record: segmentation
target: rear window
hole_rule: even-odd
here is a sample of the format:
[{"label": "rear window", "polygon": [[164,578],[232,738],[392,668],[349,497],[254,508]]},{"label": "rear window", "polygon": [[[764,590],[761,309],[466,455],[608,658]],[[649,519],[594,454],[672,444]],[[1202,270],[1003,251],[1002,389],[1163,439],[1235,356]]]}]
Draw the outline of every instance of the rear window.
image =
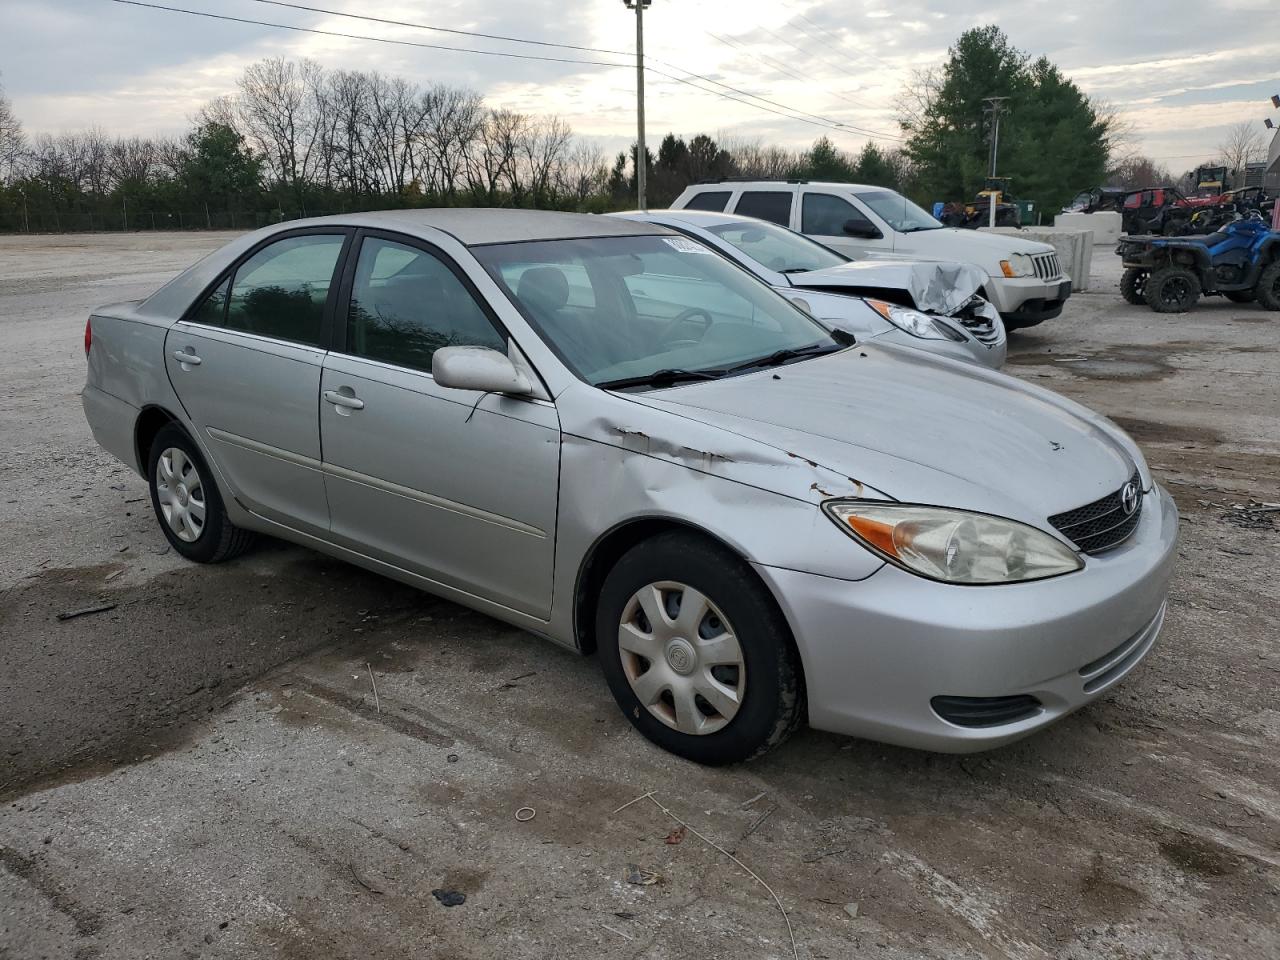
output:
[{"label": "rear window", "polygon": [[793,193],[776,191],[744,191],[739,198],[735,211],[738,215],[751,216],[783,226],[789,226]]},{"label": "rear window", "polygon": [[696,194],[686,203],[685,209],[722,212],[726,209],[732,191],[708,191]]}]

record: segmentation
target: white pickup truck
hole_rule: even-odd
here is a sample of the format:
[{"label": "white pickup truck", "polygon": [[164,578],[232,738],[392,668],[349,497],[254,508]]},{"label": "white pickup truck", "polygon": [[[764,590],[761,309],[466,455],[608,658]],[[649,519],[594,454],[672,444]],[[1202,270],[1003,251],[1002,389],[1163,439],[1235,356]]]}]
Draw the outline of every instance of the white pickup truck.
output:
[{"label": "white pickup truck", "polygon": [[907,198],[888,188],[835,182],[720,180],[691,185],[673,202],[672,208],[736,213],[773,222],[806,235],[855,259],[891,258],[969,262],[983,270],[989,278],[981,294],[999,310],[1007,329],[1029,327],[1059,315],[1072,290],[1072,281],[1061,268],[1053,246],[1004,234],[948,228]]}]

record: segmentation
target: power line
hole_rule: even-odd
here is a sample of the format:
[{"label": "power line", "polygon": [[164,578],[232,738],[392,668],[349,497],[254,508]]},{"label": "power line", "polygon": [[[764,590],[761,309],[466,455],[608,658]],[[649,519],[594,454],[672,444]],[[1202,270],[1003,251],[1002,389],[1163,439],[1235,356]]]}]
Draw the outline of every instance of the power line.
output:
[{"label": "power line", "polygon": [[623,51],[560,43],[471,31],[345,12],[278,0],[253,0],[257,2],[273,6],[379,23],[387,25],[407,27],[478,38],[604,54],[627,56],[633,56],[633,51]]},{"label": "power line", "polygon": [[[794,5],[783,2],[783,6],[794,11],[797,17],[820,31],[826,29],[800,12]],[[838,47],[821,37],[813,37],[819,42],[834,49],[856,66],[861,66]],[[861,53],[892,69],[897,69],[894,65],[867,50],[854,46]],[[810,36],[803,28],[799,28],[806,36]]]},{"label": "power line", "polygon": [[[395,45],[504,58],[607,67],[630,67],[631,64],[483,50],[379,37],[290,25],[135,0],[110,0],[120,4],[193,16],[291,31]],[[689,79],[673,76],[646,66],[647,71],[708,94],[732,101],[785,118],[831,129],[851,131],[871,136],[882,136],[874,131],[863,130],[855,126],[804,112],[773,101],[763,101],[783,108],[777,110],[700,86]],[[669,64],[665,65],[693,77],[760,101],[764,98]],[[324,11],[296,4],[277,4],[320,12]],[[407,23],[402,25],[430,29],[436,28]],[[804,116],[782,111],[793,111]]]},{"label": "power line", "polygon": [[609,62],[482,50],[346,33],[277,23],[145,2],[141,0],[109,0],[115,3],[237,23],[275,28],[296,32],[350,39],[365,40],[393,45],[473,54],[494,57],[536,61],[615,67],[623,67],[631,65]]},{"label": "power line", "polygon": [[[444,32],[513,43],[558,47],[587,52],[629,56],[630,52],[567,44],[561,44],[506,35],[489,34],[443,27],[411,21],[396,20],[363,14],[350,13],[284,0],[253,0],[268,5],[308,12],[416,29]],[[750,92],[655,57],[650,56],[651,61],[696,79],[795,114],[824,122],[837,129],[845,127],[865,135],[874,135],[829,117],[811,113]]]}]

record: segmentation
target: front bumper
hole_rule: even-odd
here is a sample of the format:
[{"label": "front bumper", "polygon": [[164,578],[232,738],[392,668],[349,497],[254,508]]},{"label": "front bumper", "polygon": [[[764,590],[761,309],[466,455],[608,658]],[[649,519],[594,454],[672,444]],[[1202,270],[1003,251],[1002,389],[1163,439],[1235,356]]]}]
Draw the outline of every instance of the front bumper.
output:
[{"label": "front bumper", "polygon": [[[793,630],[804,666],[811,725],[816,728],[916,748],[957,753],[993,748],[1020,739],[1094,700],[1131,671],[1150,650],[1161,627],[1176,546],[1177,510],[1165,490],[1153,485],[1135,533],[1124,544],[1104,554],[1087,557],[1082,571],[1038,582],[985,587],[965,587],[936,583],[887,565],[864,581],[852,582],[771,567],[756,566],[780,602]],[[1042,704],[1033,716],[997,726],[969,727],[947,722],[930,706],[932,697],[1002,698],[1021,694],[1033,696]]]},{"label": "front bumper", "polygon": [[1009,328],[1030,326],[1060,315],[1072,292],[1072,281],[1066,277],[1046,281],[1035,277],[1015,278],[992,277],[986,289],[987,297],[997,309]]}]

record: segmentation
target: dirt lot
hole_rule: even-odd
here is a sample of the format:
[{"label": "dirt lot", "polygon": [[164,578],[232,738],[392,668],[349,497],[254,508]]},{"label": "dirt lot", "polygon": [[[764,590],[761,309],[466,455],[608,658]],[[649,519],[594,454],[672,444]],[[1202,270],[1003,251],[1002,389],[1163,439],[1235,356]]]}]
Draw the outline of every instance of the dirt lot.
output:
[{"label": "dirt lot", "polygon": [[[208,234],[0,239],[0,888],[0,957],[648,958],[791,957],[787,924],[765,888],[691,832],[675,844],[674,823],[650,799],[616,809],[645,792],[752,868],[786,906],[801,958],[1251,958],[1280,957],[1280,654],[1276,626],[1280,514],[1247,515],[1233,506],[1280,499],[1280,316],[1216,300],[1187,316],[1161,317],[1120,302],[1114,257],[1098,249],[1093,293],[1075,296],[1064,317],[1014,337],[1009,368],[1108,413],[1133,433],[1184,512],[1181,553],[1165,634],[1144,666],[1099,702],[1032,740],[986,755],[954,759],[807,732],[762,762],[727,770],[704,770],[656,751],[635,735],[610,700],[597,666],[491,620],[291,546],[269,545],[222,568],[194,568],[175,559],[150,516],[143,482],[95,448],[79,410],[84,316],[95,303],[141,296],[226,237]],[[59,623],[57,612],[114,602],[112,611]],[[625,882],[628,863],[661,877],[653,886]],[[434,890],[465,893],[462,906],[444,907]]]}]

